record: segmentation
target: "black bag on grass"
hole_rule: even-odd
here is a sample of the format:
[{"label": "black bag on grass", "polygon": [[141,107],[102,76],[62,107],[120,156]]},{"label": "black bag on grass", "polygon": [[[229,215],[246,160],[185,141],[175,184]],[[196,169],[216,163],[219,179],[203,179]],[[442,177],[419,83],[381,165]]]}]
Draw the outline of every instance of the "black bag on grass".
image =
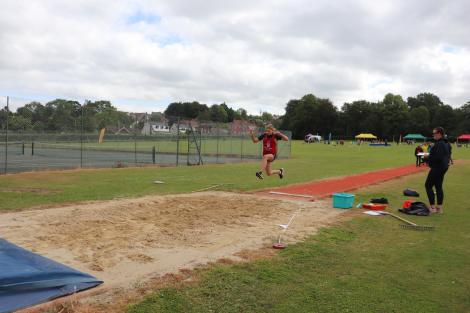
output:
[{"label": "black bag on grass", "polygon": [[400,212],[411,215],[424,216],[428,216],[430,213],[429,209],[427,207],[424,203],[420,202],[413,202],[410,206],[409,208],[403,209],[399,209]]},{"label": "black bag on grass", "polygon": [[386,198],[374,198],[369,202],[376,204],[388,204],[388,199]]},{"label": "black bag on grass", "polygon": [[417,197],[419,197],[419,193],[414,190],[410,189],[409,190],[408,188],[403,191],[404,196]]}]

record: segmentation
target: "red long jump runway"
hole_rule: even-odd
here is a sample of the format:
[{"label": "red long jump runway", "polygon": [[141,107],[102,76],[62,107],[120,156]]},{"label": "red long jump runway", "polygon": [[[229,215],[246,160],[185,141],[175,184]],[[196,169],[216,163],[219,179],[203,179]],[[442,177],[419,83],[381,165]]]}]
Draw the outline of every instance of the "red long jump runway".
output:
[{"label": "red long jump runway", "polygon": [[359,174],[337,178],[311,182],[306,184],[294,185],[273,189],[267,192],[281,193],[275,195],[282,196],[289,196],[290,193],[293,197],[297,197],[305,199],[312,198],[323,198],[331,196],[334,193],[341,192],[345,192],[368,186],[400,177],[425,171],[427,168],[426,166],[418,167],[411,165],[387,169]]}]

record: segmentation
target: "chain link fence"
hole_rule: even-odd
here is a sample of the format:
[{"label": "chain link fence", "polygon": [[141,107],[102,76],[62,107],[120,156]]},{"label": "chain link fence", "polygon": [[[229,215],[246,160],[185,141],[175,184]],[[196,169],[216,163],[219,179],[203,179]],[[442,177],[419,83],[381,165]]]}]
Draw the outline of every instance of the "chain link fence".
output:
[{"label": "chain link fence", "polygon": [[[173,116],[168,117],[158,113],[128,113],[113,111],[106,102],[86,102],[82,104],[76,101],[56,100],[48,102],[44,105],[39,102],[7,97],[0,97],[0,158],[1,174],[30,171],[58,169],[120,167],[139,166],[174,166],[240,162],[259,159],[261,155],[261,144],[253,144],[248,133],[250,129],[261,132],[262,128],[253,123],[242,120],[236,120],[231,123],[219,123],[189,119]],[[290,142],[279,142],[278,158],[289,158],[291,153],[291,146]],[[291,137],[291,132],[285,131],[286,136]]]}]

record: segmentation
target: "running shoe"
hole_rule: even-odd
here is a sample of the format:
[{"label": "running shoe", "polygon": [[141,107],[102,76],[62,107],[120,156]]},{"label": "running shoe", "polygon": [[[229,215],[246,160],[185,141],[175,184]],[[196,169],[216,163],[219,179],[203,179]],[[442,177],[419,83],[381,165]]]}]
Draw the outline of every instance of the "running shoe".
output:
[{"label": "running shoe", "polygon": [[259,179],[263,179],[263,176],[261,170],[260,172],[256,172],[256,177]]},{"label": "running shoe", "polygon": [[283,179],[284,175],[284,170],[282,167],[279,171],[279,175],[280,179]]}]

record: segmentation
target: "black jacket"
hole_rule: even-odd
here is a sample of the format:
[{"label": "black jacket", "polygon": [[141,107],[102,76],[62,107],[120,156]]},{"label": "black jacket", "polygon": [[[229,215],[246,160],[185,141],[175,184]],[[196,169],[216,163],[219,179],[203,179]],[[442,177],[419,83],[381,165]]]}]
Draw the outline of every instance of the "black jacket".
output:
[{"label": "black jacket", "polygon": [[449,146],[444,139],[440,139],[436,141],[434,145],[431,149],[429,156],[429,165],[431,168],[442,169],[447,169],[449,165],[450,155]]},{"label": "black jacket", "polygon": [[449,153],[449,159],[452,165],[453,162],[452,159],[452,146],[446,137],[444,140],[447,145]]}]

